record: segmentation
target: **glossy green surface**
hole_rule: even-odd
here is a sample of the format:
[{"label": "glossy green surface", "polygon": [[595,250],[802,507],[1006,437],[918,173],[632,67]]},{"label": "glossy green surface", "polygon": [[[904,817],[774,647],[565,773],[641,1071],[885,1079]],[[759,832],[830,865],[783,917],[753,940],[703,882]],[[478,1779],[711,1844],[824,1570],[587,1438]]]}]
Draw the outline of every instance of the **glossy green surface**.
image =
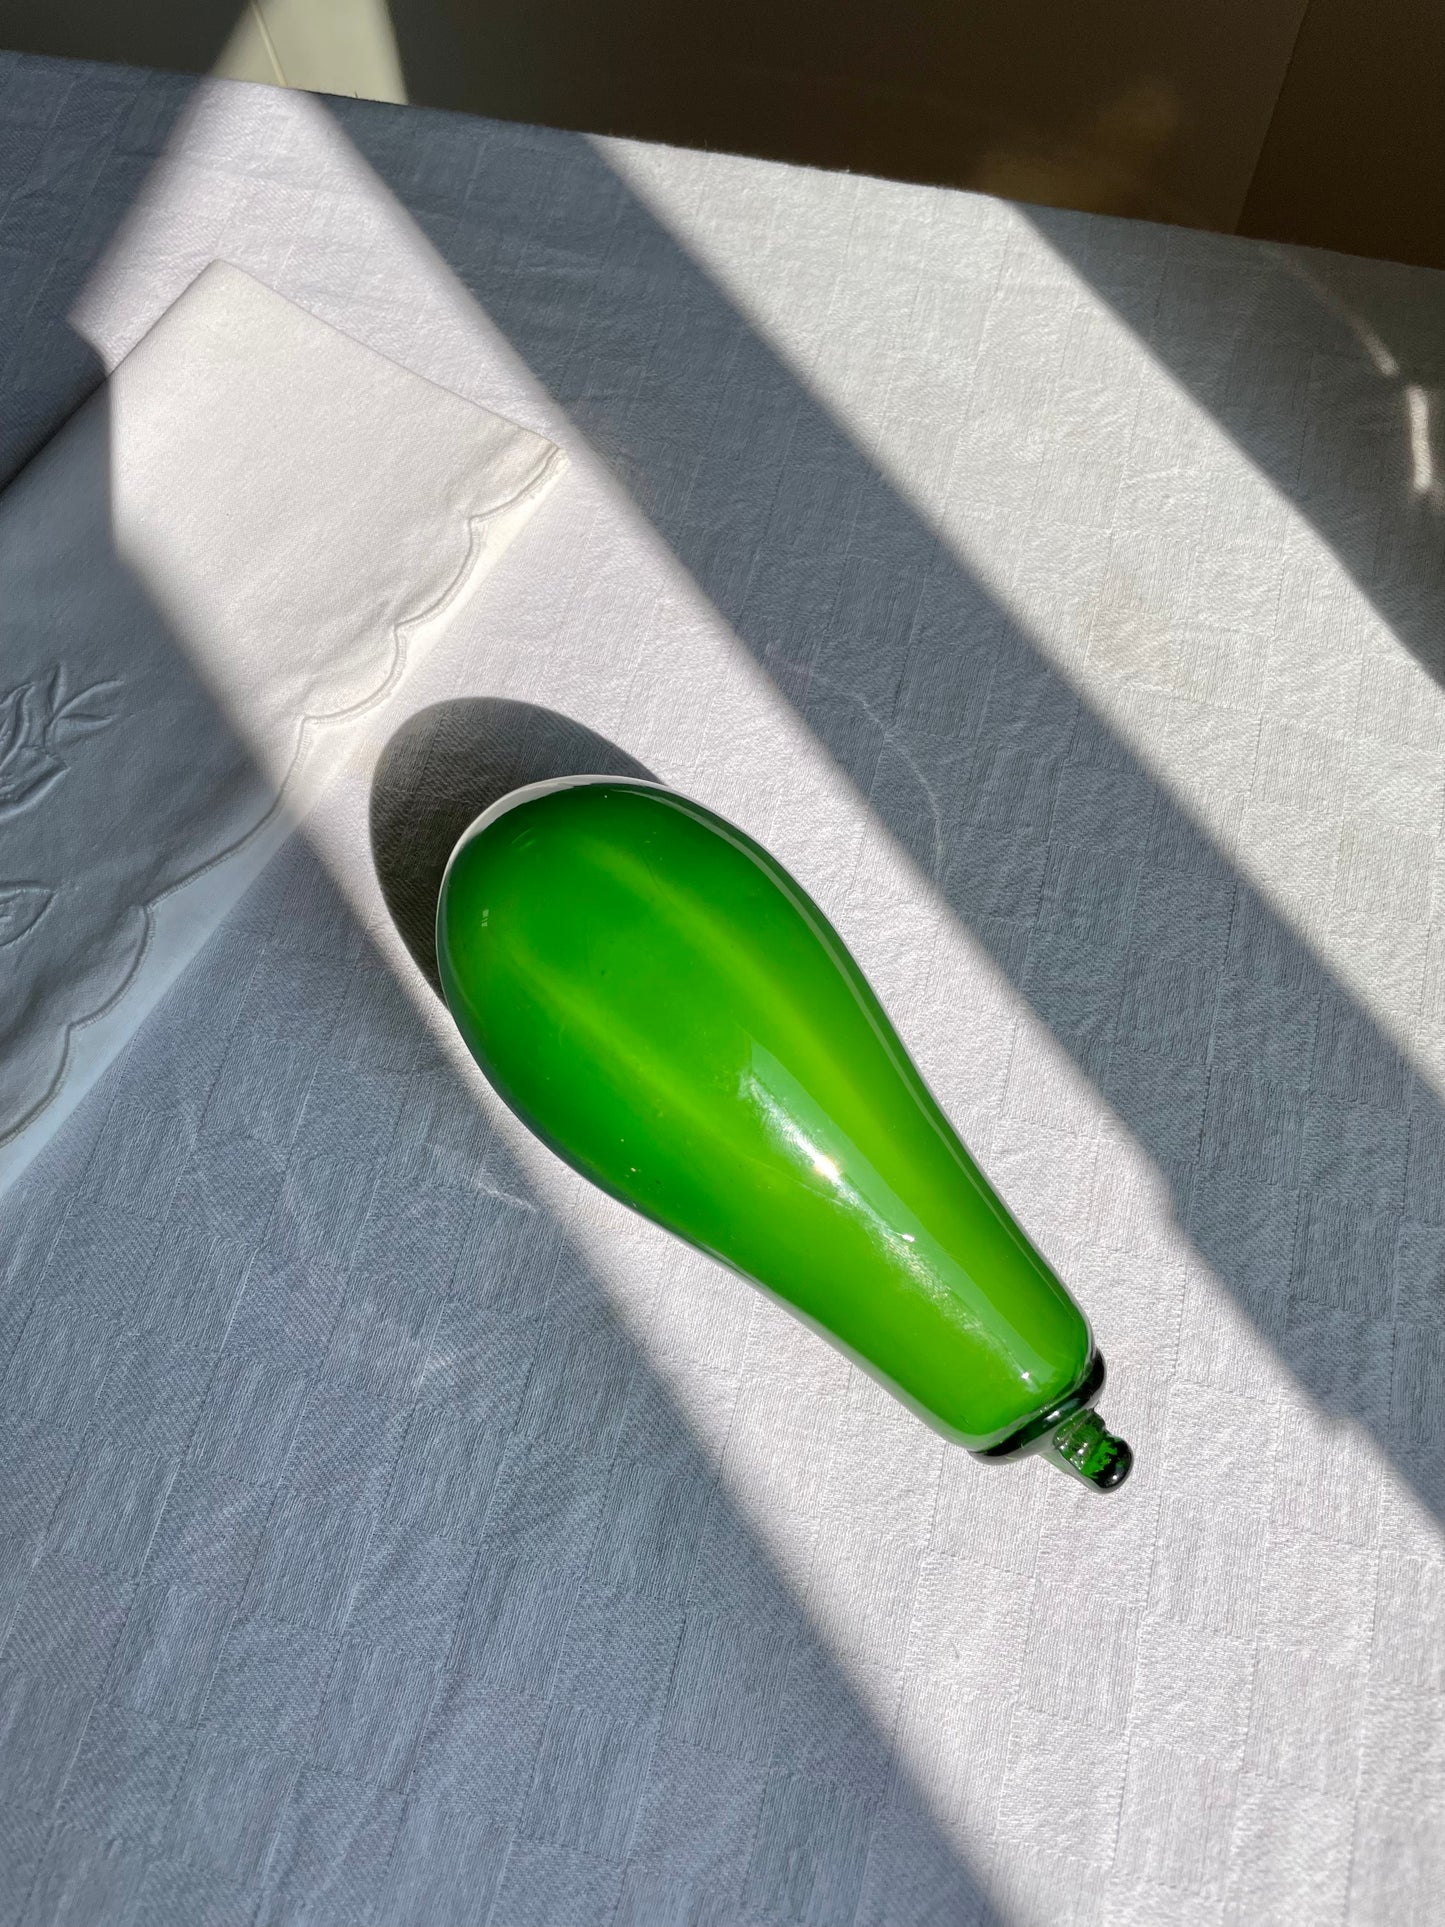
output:
[{"label": "glossy green surface", "polygon": [[569,780],[517,792],[473,825],[452,858],[438,908],[438,953],[445,996],[467,1044],[506,1103],[572,1166],[617,1197],[752,1279],[814,1323],[945,1434],[972,1449],[989,1447],[1068,1398],[1091,1364],[1091,1335],[1069,1294],[1025,1237],[941,1113],[850,955],[821,913],[767,852],[700,805],[643,783]]}]

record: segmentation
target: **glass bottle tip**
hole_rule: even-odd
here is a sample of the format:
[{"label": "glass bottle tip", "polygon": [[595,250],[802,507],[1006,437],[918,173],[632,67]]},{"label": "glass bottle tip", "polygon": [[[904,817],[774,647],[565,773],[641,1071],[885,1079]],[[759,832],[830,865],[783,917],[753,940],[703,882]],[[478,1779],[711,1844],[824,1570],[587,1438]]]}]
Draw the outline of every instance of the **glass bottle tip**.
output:
[{"label": "glass bottle tip", "polygon": [[1124,1440],[1109,1432],[1097,1412],[1086,1409],[1072,1414],[1061,1422],[1050,1438],[1047,1451],[1050,1458],[1071,1474],[1097,1490],[1113,1491],[1127,1479],[1133,1464],[1133,1452]]}]

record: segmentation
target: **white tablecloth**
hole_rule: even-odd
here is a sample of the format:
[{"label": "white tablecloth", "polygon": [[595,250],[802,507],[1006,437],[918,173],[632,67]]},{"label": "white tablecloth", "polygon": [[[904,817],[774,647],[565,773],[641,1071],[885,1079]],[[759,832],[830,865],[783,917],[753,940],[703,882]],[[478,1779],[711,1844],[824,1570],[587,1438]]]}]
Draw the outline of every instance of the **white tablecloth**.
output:
[{"label": "white tablecloth", "polygon": [[[7,473],[211,257],[224,257],[406,366],[563,443],[575,470],[412,684],[402,738],[371,742],[0,1212],[0,1920],[345,1924],[1098,1923],[1433,1922],[1445,1873],[1445,1083],[1438,437],[1442,277],[905,187],[270,91],[7,58],[0,65],[0,404]],[[736,817],[794,868],[854,946],[941,1098],[1090,1313],[1112,1370],[1104,1410],[1138,1452],[1132,1483],[1103,1501],[1039,1465],[987,1472],[942,1444],[773,1306],[577,1183],[500,1116],[452,1041],[423,973],[426,877],[457,818],[514,776],[626,757]]]}]

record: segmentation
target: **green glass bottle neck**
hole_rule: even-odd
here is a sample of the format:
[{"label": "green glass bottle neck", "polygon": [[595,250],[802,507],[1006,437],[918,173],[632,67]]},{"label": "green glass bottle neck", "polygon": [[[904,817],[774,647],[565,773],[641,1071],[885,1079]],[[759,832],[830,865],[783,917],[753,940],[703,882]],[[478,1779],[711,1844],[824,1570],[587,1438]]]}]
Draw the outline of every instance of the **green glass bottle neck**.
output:
[{"label": "green glass bottle neck", "polygon": [[1104,1387],[1106,1373],[1103,1355],[1095,1349],[1091,1354],[1087,1368],[1068,1396],[997,1444],[974,1455],[986,1461],[1005,1461],[1037,1453],[1095,1490],[1115,1490],[1128,1476],[1133,1464],[1133,1451],[1123,1439],[1109,1432],[1094,1406]]},{"label": "green glass bottle neck", "polygon": [[1095,1490],[1114,1490],[1128,1477],[1133,1461],[1132,1450],[1124,1440],[1109,1432],[1097,1411],[1087,1408],[1075,1413],[1061,1422],[1048,1438],[1046,1458]]}]

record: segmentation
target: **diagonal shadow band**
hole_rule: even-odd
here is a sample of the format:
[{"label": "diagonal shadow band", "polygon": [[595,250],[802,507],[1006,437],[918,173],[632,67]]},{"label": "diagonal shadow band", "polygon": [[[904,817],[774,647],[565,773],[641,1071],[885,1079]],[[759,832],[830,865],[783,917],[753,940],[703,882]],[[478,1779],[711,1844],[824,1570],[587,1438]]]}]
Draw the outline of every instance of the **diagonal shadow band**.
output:
[{"label": "diagonal shadow band", "polygon": [[[103,378],[105,371],[90,344],[68,324],[84,285],[144,187],[156,159],[182,120],[196,83],[175,77],[164,87],[139,69],[76,67],[65,61],[26,61],[0,55],[0,169],[11,190],[0,199],[0,390],[6,401],[0,416],[0,488],[5,485]],[[191,13],[191,28],[206,31],[217,52],[235,19],[232,0],[203,0]]]},{"label": "diagonal shadow band", "polygon": [[[1440,1222],[1445,1118],[1433,1093],[1309,948],[1246,882],[790,371],[734,303],[583,138],[456,121],[428,142],[365,103],[333,103],[338,122],[632,496],[722,615],[881,819],[1096,1085],[1165,1176],[1185,1232],[1316,1401],[1371,1433],[1437,1514],[1445,1515],[1438,1285],[1411,1276],[1397,1303],[1396,1257],[1409,1261],[1410,1225]],[[1229,1353],[1195,1330],[1184,1373],[1230,1386]],[[1337,1482],[1353,1477],[1347,1457],[1315,1471]]]},{"label": "diagonal shadow band", "polygon": [[[1445,428],[1445,275],[1299,248],[1257,246],[1246,251],[1231,237],[1176,233],[1157,275],[1139,275],[1127,223],[1032,207],[1026,217],[1051,248],[1077,272],[1319,534],[1397,637],[1437,682],[1445,682]],[[1205,278],[1210,278],[1208,331],[1199,326],[1198,309]],[[1252,376],[1240,382],[1236,361],[1242,344],[1248,345]],[[1302,389],[1312,399],[1305,422],[1297,403]],[[1391,520],[1388,542],[1381,543],[1382,508]],[[1210,276],[1216,261],[1229,273]]]}]

